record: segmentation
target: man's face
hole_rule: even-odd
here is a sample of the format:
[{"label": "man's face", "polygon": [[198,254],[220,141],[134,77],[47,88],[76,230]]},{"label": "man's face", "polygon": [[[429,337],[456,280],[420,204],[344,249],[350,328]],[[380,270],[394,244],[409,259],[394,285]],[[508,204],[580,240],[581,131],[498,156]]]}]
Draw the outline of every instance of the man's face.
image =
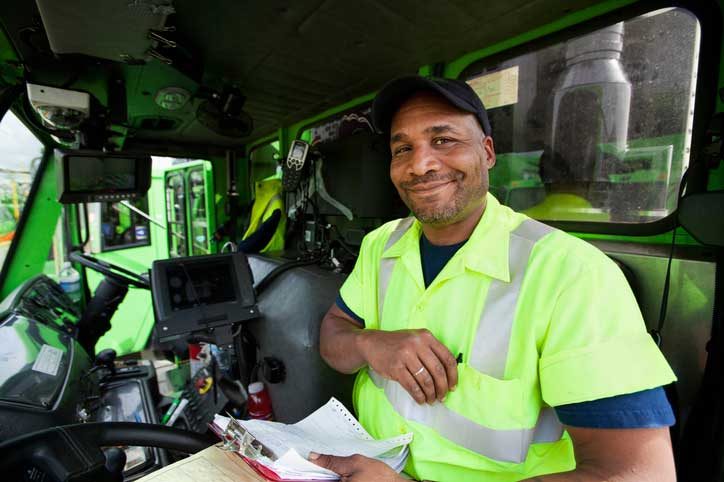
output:
[{"label": "man's face", "polygon": [[472,114],[460,110],[450,104],[443,98],[433,93],[421,92],[404,102],[392,119],[390,143],[392,156],[390,168],[391,179],[402,199],[418,220],[424,224],[441,225],[456,223],[479,211],[484,204],[489,185],[488,170],[496,163],[492,139],[485,136],[476,119]]}]

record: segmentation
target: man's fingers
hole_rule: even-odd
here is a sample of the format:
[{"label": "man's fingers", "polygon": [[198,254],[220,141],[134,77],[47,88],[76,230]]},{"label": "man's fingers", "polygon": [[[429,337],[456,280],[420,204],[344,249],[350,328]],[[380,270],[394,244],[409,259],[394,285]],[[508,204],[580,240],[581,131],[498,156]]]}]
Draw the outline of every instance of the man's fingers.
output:
[{"label": "man's fingers", "polygon": [[422,389],[424,393],[426,403],[433,403],[436,399],[436,384],[428,369],[422,361],[419,358],[410,368],[408,365],[408,369],[415,380]]},{"label": "man's fingers", "polygon": [[332,471],[342,476],[347,475],[352,472],[352,464],[351,457],[340,457],[329,455],[318,454],[314,452],[310,452],[309,456],[309,460],[317,465]]},{"label": "man's fingers", "polygon": [[404,369],[404,373],[401,373],[397,381],[402,385],[418,404],[422,404],[426,402],[426,396],[420,385],[413,375],[408,371]]},{"label": "man's fingers", "polygon": [[451,352],[442,344],[436,340],[430,346],[430,347],[446,371],[447,383],[449,389],[454,390],[458,382],[457,361]]},{"label": "man's fingers", "polygon": [[[434,352],[430,351],[421,353],[420,358],[429,374],[429,380],[433,383],[436,399],[442,402],[448,391],[448,386],[447,371]],[[423,374],[419,374],[418,379],[422,378]]]}]

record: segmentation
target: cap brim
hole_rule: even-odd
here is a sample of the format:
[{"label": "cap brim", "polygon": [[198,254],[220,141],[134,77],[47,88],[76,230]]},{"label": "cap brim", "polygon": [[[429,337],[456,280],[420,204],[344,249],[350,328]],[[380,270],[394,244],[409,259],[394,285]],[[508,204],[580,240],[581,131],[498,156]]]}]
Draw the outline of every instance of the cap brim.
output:
[{"label": "cap brim", "polygon": [[381,133],[389,133],[393,116],[402,103],[417,92],[427,90],[435,92],[441,95],[453,105],[461,110],[475,114],[477,110],[466,101],[445,89],[433,81],[423,77],[412,75],[395,79],[386,84],[375,97],[372,108],[372,117],[375,128]]}]

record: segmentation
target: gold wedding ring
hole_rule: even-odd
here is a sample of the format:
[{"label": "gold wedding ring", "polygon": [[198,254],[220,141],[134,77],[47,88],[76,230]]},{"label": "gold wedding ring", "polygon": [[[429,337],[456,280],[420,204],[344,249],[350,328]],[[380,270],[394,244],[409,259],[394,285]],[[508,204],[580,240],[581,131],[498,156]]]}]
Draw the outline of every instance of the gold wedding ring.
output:
[{"label": "gold wedding ring", "polygon": [[413,372],[413,376],[417,376],[423,372],[425,371],[425,369],[423,365],[419,370],[414,373]]}]

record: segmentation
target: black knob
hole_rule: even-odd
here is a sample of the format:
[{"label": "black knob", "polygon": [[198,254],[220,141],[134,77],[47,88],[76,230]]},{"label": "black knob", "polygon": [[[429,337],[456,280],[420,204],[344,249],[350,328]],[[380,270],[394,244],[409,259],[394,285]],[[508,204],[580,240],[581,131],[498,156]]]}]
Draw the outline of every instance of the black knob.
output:
[{"label": "black knob", "polygon": [[286,371],[284,363],[280,359],[273,357],[265,357],[263,361],[262,373],[265,380],[270,383],[273,384],[279,383],[284,381],[286,376]]},{"label": "black knob", "polygon": [[111,372],[111,373],[115,375],[115,364],[114,364],[117,354],[115,350],[111,349],[104,349],[97,354],[95,360],[95,365],[100,366],[104,366],[108,368]]}]

